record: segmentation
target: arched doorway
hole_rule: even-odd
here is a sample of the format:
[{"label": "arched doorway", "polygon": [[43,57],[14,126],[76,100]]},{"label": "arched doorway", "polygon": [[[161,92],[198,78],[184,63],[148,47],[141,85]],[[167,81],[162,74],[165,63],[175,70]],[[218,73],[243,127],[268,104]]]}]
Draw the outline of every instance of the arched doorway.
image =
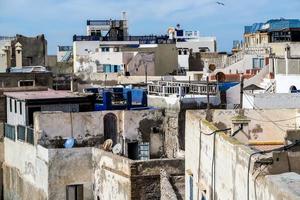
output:
[{"label": "arched doorway", "polygon": [[216,75],[216,80],[219,82],[225,82],[226,78],[225,74],[222,72],[218,72]]},{"label": "arched doorway", "polygon": [[293,85],[289,87],[291,88],[289,89],[290,91],[290,93],[297,93],[297,87]]},{"label": "arched doorway", "polygon": [[110,139],[113,141],[113,145],[115,145],[117,142],[117,119],[116,115],[112,113],[109,113],[105,115],[103,120],[104,122],[104,138],[105,140]]}]

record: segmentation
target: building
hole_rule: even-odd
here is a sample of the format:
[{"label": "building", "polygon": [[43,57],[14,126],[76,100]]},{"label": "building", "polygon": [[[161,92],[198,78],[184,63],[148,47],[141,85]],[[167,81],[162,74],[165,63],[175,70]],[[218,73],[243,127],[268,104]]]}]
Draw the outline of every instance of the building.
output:
[{"label": "building", "polygon": [[168,158],[178,158],[183,157],[185,148],[184,140],[185,134],[186,111],[190,109],[204,109],[208,108],[208,101],[210,107],[218,108],[221,104],[221,100],[219,91],[216,82],[210,82],[208,88],[206,83],[197,81],[193,82],[175,81],[157,81],[151,84],[148,84],[148,105],[154,107],[160,108],[164,110],[165,116],[164,124],[165,128],[165,143],[172,147],[166,149],[166,154]]},{"label": "building", "polygon": [[115,73],[122,75],[138,76],[147,74],[146,67],[150,75],[158,76],[176,72],[178,63],[177,62],[177,53],[175,44],[173,40],[170,40],[168,36],[155,36],[151,35],[147,36],[130,36],[128,33],[128,28],[126,16],[123,12],[122,20],[87,20],[87,35],[83,36],[73,35],[73,51],[74,73],[107,73],[105,74]]},{"label": "building", "polygon": [[250,47],[268,45],[269,43],[292,42],[300,42],[300,20],[296,19],[286,19],[282,18],[280,19],[274,19],[270,20],[265,23],[256,23],[251,26],[245,26],[245,32],[244,36],[245,40],[245,43],[244,43],[246,47]]},{"label": "building", "polygon": [[57,49],[57,62],[72,62],[73,54],[72,55],[73,51],[73,46],[58,46]]},{"label": "building", "polygon": [[1,37],[0,48],[1,48],[0,69],[3,73],[4,72],[11,67],[34,66],[45,66],[47,63],[47,42],[44,35],[39,35],[35,37],[28,37],[21,35],[17,35],[14,37]]},{"label": "building", "polygon": [[[140,199],[160,199],[161,193],[161,185],[160,170],[163,169],[176,180],[183,180],[184,164],[184,159],[166,159],[164,155],[163,130],[163,111],[153,109],[151,110],[129,111],[125,110],[75,113],[51,112],[40,112],[35,114],[34,136],[32,140],[28,140],[26,134],[20,130],[7,133],[4,141],[5,153],[4,174],[4,199],[66,199],[71,200],[76,196],[80,199],[109,199],[113,200]],[[66,141],[70,141],[72,137],[76,142],[72,148],[66,148]],[[184,189],[175,186],[177,195],[184,195]],[[27,152],[22,158],[16,158],[17,152]],[[113,149],[106,146],[110,143],[102,143],[107,139],[111,140]]]},{"label": "building", "polygon": [[178,66],[179,70],[190,71],[194,71],[189,68],[191,68],[189,60],[190,56],[194,53],[205,52],[215,52],[217,51],[217,47],[216,38],[214,37],[210,37],[200,36],[200,32],[198,31],[188,31],[181,28],[178,24],[176,28],[172,27],[171,26],[168,30],[169,38],[176,41],[176,47],[178,51]]},{"label": "building", "polygon": [[299,174],[299,114],[297,109],[268,109],[266,110],[245,110],[243,114],[233,110],[212,110],[208,113],[204,111],[187,111],[186,121],[185,154],[185,199],[258,199],[262,200],[266,199],[299,199],[299,183],[300,179]]},{"label": "building", "polygon": [[92,100],[87,97],[87,95],[83,95],[75,94],[71,92],[67,91],[57,91],[49,89],[44,91],[37,91],[15,92],[5,92],[4,94],[7,98],[6,97],[7,117],[7,121],[6,126],[12,128],[13,130],[13,126],[26,126],[33,127],[34,122],[33,117],[34,112],[45,111],[55,111],[72,112],[76,112],[92,110],[94,105]]}]

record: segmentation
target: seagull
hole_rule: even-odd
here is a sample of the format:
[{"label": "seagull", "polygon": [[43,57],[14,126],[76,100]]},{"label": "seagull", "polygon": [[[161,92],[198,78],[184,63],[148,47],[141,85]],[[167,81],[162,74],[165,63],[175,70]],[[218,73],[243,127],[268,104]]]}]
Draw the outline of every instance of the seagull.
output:
[{"label": "seagull", "polygon": [[219,5],[224,6],[226,5],[222,2],[217,1],[216,3]]}]

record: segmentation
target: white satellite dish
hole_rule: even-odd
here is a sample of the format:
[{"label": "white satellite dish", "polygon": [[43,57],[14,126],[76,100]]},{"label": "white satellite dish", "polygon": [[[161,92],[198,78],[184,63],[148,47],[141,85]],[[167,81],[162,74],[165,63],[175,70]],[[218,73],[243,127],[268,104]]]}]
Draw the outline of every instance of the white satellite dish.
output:
[{"label": "white satellite dish", "polygon": [[112,152],[115,154],[121,154],[122,147],[120,143],[117,144],[112,148]]}]

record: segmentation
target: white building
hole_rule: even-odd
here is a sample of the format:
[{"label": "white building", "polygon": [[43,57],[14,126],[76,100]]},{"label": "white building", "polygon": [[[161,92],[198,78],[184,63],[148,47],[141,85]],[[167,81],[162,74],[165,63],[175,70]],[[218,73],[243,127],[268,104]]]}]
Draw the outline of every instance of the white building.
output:
[{"label": "white building", "polygon": [[199,31],[187,31],[183,30],[178,26],[176,29],[172,27],[168,30],[169,35],[170,39],[175,39],[176,41],[176,47],[178,51],[178,64],[179,69],[183,69],[187,71],[189,70],[189,56],[192,51],[193,53],[200,52],[216,52],[217,50],[216,37],[207,37],[201,36]]}]

